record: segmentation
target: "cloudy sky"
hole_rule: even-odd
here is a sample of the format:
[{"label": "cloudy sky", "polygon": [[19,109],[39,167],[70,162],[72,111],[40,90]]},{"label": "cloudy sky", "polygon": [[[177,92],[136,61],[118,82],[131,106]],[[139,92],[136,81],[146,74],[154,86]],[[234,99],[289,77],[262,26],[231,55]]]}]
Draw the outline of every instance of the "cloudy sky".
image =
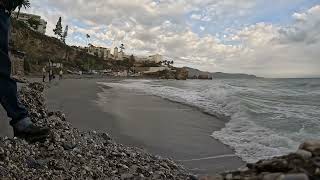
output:
[{"label": "cloudy sky", "polygon": [[232,73],[245,73],[268,77],[320,77],[320,0],[191,0],[63,0],[31,0],[32,7],[27,12],[41,15],[48,23],[47,35],[53,36],[53,29],[60,15],[63,19],[63,25],[68,24],[70,29],[67,43],[71,45],[79,45],[83,46],[87,45],[86,33],[91,35],[90,43],[98,46],[113,47],[124,43],[128,54],[132,53],[142,55],[161,53],[168,59],[173,59],[177,66],[189,66],[203,70],[214,72],[220,71]]}]

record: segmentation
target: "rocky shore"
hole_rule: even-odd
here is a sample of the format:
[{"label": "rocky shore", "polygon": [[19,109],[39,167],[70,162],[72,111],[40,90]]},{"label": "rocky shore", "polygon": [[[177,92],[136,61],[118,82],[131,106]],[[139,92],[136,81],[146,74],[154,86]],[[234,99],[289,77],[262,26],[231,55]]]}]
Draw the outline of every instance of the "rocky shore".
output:
[{"label": "rocky shore", "polygon": [[214,176],[215,177],[204,177],[200,180],[320,180],[320,141],[310,140],[300,145],[299,149],[294,153],[288,155],[267,160],[262,160],[254,164],[247,164],[247,167],[238,170],[234,172],[229,172]]},{"label": "rocky shore", "polygon": [[44,86],[38,83],[34,83],[22,88],[20,92],[20,98],[22,102],[29,109],[33,122],[41,126],[49,126],[51,129],[51,134],[47,141],[43,143],[30,144],[25,141],[20,139],[4,137],[0,139],[0,179],[193,179],[194,177],[187,172],[184,168],[176,164],[171,160],[152,155],[140,149],[128,147],[124,146],[113,141],[107,133],[99,133],[94,131],[86,132],[82,132],[74,128],[67,122],[64,114],[60,112],[49,112],[46,108],[43,95]]}]

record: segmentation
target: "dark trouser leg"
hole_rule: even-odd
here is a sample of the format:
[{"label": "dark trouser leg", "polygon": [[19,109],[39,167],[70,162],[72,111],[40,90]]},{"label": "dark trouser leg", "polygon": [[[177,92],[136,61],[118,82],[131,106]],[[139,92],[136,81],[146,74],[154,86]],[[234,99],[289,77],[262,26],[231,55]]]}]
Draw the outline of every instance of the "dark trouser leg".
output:
[{"label": "dark trouser leg", "polygon": [[9,123],[12,125],[19,121],[20,120],[25,118],[29,115],[28,114],[27,110],[19,103],[17,96],[17,85],[15,81],[11,80],[10,76],[11,68],[11,64],[10,59],[8,55],[8,43],[9,23],[10,25],[9,16],[3,11],[5,10],[0,9],[0,102],[7,112],[8,116],[13,120]]},{"label": "dark trouser leg", "polygon": [[1,86],[0,93],[0,101],[2,106],[3,106],[7,113],[8,117],[10,117],[12,119],[10,123],[11,125],[15,124],[20,120],[26,118],[28,115],[28,113],[25,107],[21,105],[17,97],[17,87],[16,82],[10,79],[0,77],[0,88]]}]

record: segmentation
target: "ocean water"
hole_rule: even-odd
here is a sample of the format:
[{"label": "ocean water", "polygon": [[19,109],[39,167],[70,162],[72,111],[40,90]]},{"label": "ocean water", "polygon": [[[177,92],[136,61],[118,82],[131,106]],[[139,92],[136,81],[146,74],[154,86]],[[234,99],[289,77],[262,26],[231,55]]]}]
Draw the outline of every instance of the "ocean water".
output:
[{"label": "ocean water", "polygon": [[307,139],[320,139],[320,79],[256,79],[252,80],[234,79],[227,80],[212,80],[208,81],[194,80],[185,81],[147,80],[127,80],[117,83],[107,83],[107,85],[115,87],[115,86],[158,96],[163,98],[182,103],[195,107],[204,112],[226,121],[226,127],[218,131],[212,132],[211,136],[234,149],[237,155],[247,162],[255,162],[259,160],[282,155],[295,151],[301,143]]}]

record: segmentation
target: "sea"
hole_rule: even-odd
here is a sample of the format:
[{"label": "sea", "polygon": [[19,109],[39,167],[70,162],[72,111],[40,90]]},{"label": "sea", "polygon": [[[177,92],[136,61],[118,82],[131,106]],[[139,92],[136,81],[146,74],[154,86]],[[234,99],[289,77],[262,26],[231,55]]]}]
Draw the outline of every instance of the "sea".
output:
[{"label": "sea", "polygon": [[241,157],[244,161],[252,163],[262,159],[267,159],[275,156],[279,156],[296,151],[299,145],[307,139],[320,139],[320,79],[264,79],[230,79],[196,80],[179,81],[173,80],[126,80],[112,84],[124,88],[145,93],[149,95],[154,95],[166,99],[191,106],[201,111],[210,115],[214,118],[218,118],[226,122],[225,127],[218,131],[214,131],[209,135],[234,149],[237,156]]}]

